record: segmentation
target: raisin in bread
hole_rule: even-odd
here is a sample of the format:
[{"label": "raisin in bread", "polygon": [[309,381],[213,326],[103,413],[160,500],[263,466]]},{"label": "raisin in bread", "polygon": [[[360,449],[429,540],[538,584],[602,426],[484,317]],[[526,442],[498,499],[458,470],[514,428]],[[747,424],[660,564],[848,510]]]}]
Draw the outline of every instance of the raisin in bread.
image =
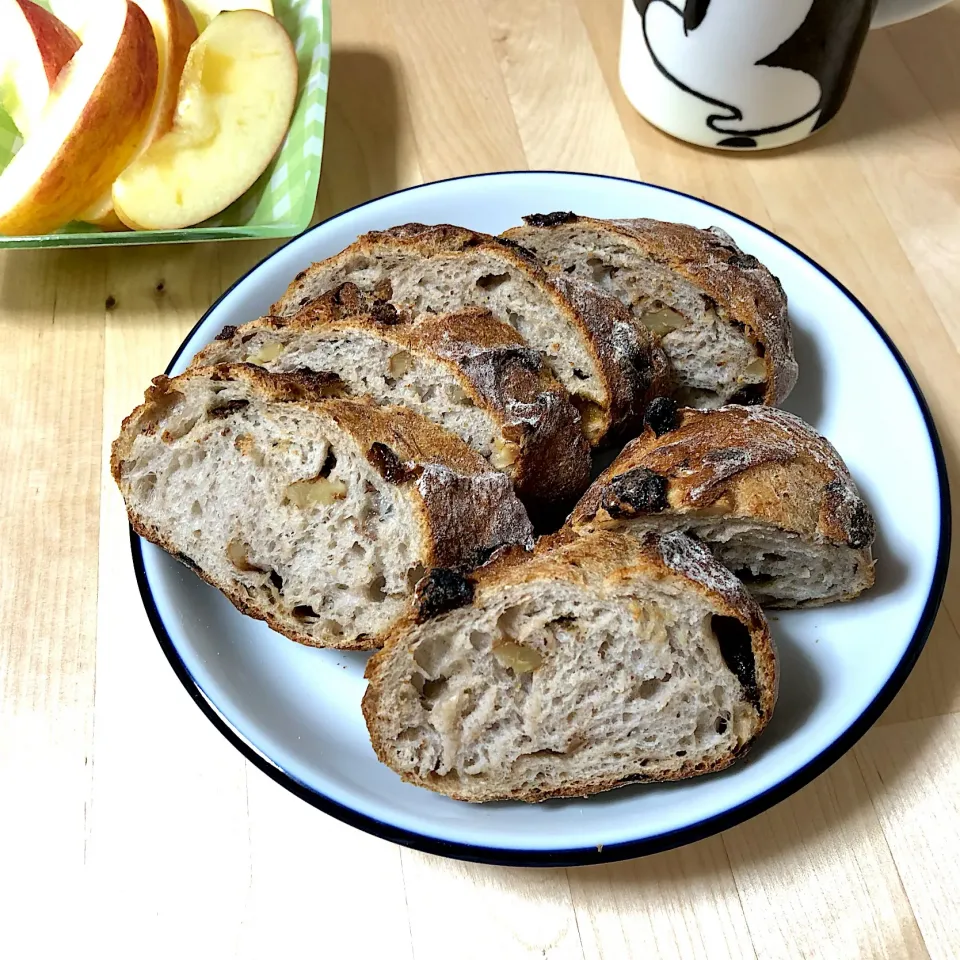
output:
[{"label": "raisin in bread", "polygon": [[384,302],[365,297],[349,282],[312,302],[291,318],[265,317],[242,326],[226,328],[192,360],[196,366],[227,362],[251,362],[277,373],[306,369],[331,375],[330,390],[346,395],[367,395],[380,404],[403,404],[457,435],[512,480],[517,493],[534,515],[552,514],[561,503],[569,505],[584,492],[589,481],[590,452],[580,426],[580,417],[561,384],[547,371],[540,354],[527,346],[520,334],[482,308],[466,308],[454,313],[413,315]]},{"label": "raisin in bread", "polygon": [[674,780],[723,769],[744,753],[770,720],[776,697],[776,663],[767,623],[740,583],[698,543],[678,533],[638,540],[622,535],[601,532],[585,537],[544,541],[532,558],[499,557],[456,590],[437,590],[441,602],[400,626],[368,664],[363,709],[376,755],[407,781],[463,800],[476,801],[584,796],[637,781]]},{"label": "raisin in bread", "polygon": [[770,407],[729,406],[712,411],[676,410],[663,400],[650,409],[644,434],[629,444],[589,490],[571,516],[570,525],[575,530],[616,529],[637,534],[681,530],[698,537],[711,548],[718,560],[740,577],[760,604],[773,607],[816,606],[857,596],[875,582],[871,548],[876,526],[842,459],[829,442],[796,416]]},{"label": "raisin in bread", "polygon": [[301,272],[270,312],[281,317],[293,316],[311,300],[347,281],[420,312],[453,312],[465,306],[483,306],[516,329],[533,348],[542,352],[551,371],[567,390],[582,414],[584,432],[593,446],[610,436],[630,429],[651,398],[669,391],[668,366],[665,356],[644,326],[616,299],[589,285],[561,275],[552,278],[531,253],[518,244],[450,225],[407,224],[383,231],[368,233],[340,253]]},{"label": "raisin in bread", "polygon": [[458,439],[405,408],[380,408],[357,400],[323,399],[324,378],[301,374],[272,374],[250,365],[238,364],[194,369],[174,379],[157,377],[141,405],[125,421],[112,449],[111,467],[136,532],[167,550],[224,593],[241,610],[302,644],[343,648],[371,648],[405,614],[418,581],[429,568],[458,568],[480,562],[501,545],[531,542],[531,525],[508,480]]},{"label": "raisin in bread", "polygon": [[657,337],[670,360],[679,388],[678,398],[688,406],[709,408],[732,402],[779,404],[789,393],[798,379],[786,298],[778,279],[755,257],[744,253],[724,231],[646,219],[602,220],[559,212],[525,216],[525,226],[513,228],[503,235],[533,250],[543,262],[571,277],[596,283],[606,292],[621,299]]}]

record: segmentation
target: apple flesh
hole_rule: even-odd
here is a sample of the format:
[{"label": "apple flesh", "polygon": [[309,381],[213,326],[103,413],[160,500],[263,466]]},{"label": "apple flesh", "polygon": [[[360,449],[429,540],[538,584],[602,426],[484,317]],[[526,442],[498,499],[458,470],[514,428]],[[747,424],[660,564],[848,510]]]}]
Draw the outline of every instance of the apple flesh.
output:
[{"label": "apple flesh", "polygon": [[83,44],[58,77],[28,139],[0,175],[0,234],[44,234],[75,218],[98,198],[128,165],[142,139],[156,92],[158,72],[156,43],[150,23],[140,8],[128,0],[98,0],[97,19],[87,32]]},{"label": "apple flesh", "polygon": [[81,43],[75,33],[55,16],[31,0],[0,0],[0,101],[25,140],[30,135],[34,121],[39,115],[60,72],[77,51]]},{"label": "apple flesh", "polygon": [[272,0],[185,0],[192,14],[200,31],[204,30],[219,12],[242,9],[253,9],[270,15],[274,14]]},{"label": "apple flesh", "polygon": [[[134,159],[139,156],[157,139],[171,129],[176,109],[180,80],[190,48],[198,36],[197,27],[191,14],[183,0],[135,0],[151,22],[157,47],[159,68],[157,90],[143,139],[135,154]],[[100,197],[92,207],[80,214],[79,219],[98,225],[107,230],[124,230],[125,226],[113,210],[112,186]]]},{"label": "apple flesh", "polygon": [[283,27],[273,17],[258,11],[242,10],[218,14],[192,47],[183,72],[173,129],[158,140],[116,180],[113,189],[114,210],[123,222],[135,229],[177,229],[198,223],[218,213],[249,189],[276,154],[289,126],[298,87],[298,68],[293,46]]}]

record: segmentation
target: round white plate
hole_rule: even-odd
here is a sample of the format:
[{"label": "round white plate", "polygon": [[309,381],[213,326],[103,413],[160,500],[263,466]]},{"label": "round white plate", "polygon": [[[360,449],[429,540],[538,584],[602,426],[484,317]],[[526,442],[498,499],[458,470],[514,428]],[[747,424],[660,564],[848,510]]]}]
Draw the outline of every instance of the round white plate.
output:
[{"label": "round white plate", "polygon": [[631,786],[585,800],[473,805],[454,801],[404,783],[374,757],[360,711],[365,655],[301,647],[238,613],[229,602],[162,551],[133,537],[133,553],[143,599],[162,647],[185,686],[218,729],[254,764],[298,795],[326,812],[371,833],[430,852],[497,863],[562,865],[614,860],[669,848],[723,830],[775,804],[823,771],[859,738],[896,693],[918,657],[938,607],[946,571],[950,524],[946,472],[932,419],[911,373],[881,328],[848,291],[809,258],[762,228],[711,204],[657,186],[593,175],[527,172],[484,175],[431,183],[384,197],[335,216],[278,250],[226,292],[195,327],[172,361],[168,373],[182,373],[193,354],[228,324],[240,324],[266,312],[299,270],[342,249],[363,232],[410,221],[456,223],[495,234],[519,222],[523,214],[564,209],[599,217],[648,217],[721,227],[780,276],[789,298],[801,378],[786,406],[823,432],[843,454],[878,521],[877,586],[860,600],[819,610],[779,613],[771,624],[781,658],[781,694],[773,721],[748,758],[723,773],[675,784]]}]

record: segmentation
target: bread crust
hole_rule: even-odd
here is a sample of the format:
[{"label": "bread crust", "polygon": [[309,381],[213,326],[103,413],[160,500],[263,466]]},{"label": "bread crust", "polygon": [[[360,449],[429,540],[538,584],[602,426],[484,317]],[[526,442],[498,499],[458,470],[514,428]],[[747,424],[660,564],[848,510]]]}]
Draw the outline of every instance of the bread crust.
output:
[{"label": "bread crust", "polygon": [[[123,461],[131,455],[135,438],[142,432],[153,432],[184,384],[194,378],[244,383],[250,395],[269,402],[288,403],[327,418],[350,435],[385,480],[403,487],[412,499],[427,551],[421,560],[426,567],[471,568],[504,544],[532,545],[532,527],[523,506],[519,503],[506,477],[492,470],[486,461],[456,437],[404,407],[381,408],[360,400],[333,399],[323,396],[325,380],[311,373],[272,374],[252,364],[226,364],[216,366],[192,368],[175,379],[160,375],[146,391],[144,402],[125,419],[111,450],[111,474],[124,494]],[[173,554],[209,583],[221,590],[241,612],[268,623],[273,629],[301,643],[345,649],[376,649],[380,639],[372,635],[359,642],[343,641],[321,644],[241,596],[238,588],[213,580],[151,524],[144,521],[128,503],[128,516],[135,532]]]},{"label": "bread crust", "polygon": [[642,505],[623,503],[623,478],[645,470],[662,480],[666,497],[658,510],[694,517],[707,515],[763,521],[811,542],[837,544],[859,552],[865,579],[845,599],[854,596],[873,584],[874,576],[870,547],[875,535],[875,523],[840,455],[829,442],[796,416],[776,408],[731,405],[714,410],[678,410],[675,428],[659,435],[650,426],[626,448],[593,484],[570,515],[569,527],[584,530],[600,526],[612,529],[629,525],[632,518],[649,512]]},{"label": "bread crust", "polygon": [[644,218],[604,220],[563,212],[525,217],[526,227],[513,228],[502,235],[507,239],[521,240],[528,230],[567,230],[580,226],[606,233],[636,252],[639,258],[664,265],[700,289],[717,304],[717,311],[721,319],[741,327],[750,342],[761,349],[766,369],[766,387],[762,402],[771,405],[781,404],[795,386],[798,370],[793,350],[792,333],[787,311],[787,298],[780,281],[757,258],[742,251],[728,234],[716,227],[701,229],[688,225]]},{"label": "bread crust", "polygon": [[[342,285],[354,288],[351,298],[339,296],[341,289],[312,302],[292,318],[266,317],[227,331],[230,336],[213,341],[196,356],[191,366],[218,362],[242,349],[243,341],[261,330],[280,333],[292,340],[299,333],[321,334],[324,329],[343,336],[355,331],[371,335],[430,363],[438,364],[459,382],[466,396],[496,422],[504,442],[511,444],[516,459],[505,468],[517,492],[532,512],[552,511],[580,495],[589,483],[590,450],[582,431],[579,414],[566,391],[545,366],[540,353],[530,348],[518,332],[485,309],[471,306],[455,313],[414,315],[404,311],[387,311],[350,284]],[[358,314],[339,302],[341,298],[355,302]]]},{"label": "bread crust", "polygon": [[[750,738],[728,753],[709,762],[677,760],[665,769],[625,776],[584,779],[549,788],[532,788],[501,791],[463,790],[454,778],[399,772],[403,780],[470,803],[506,799],[534,802],[563,797],[583,797],[634,782],[674,781],[725,769],[749,749],[771,718],[777,698],[779,680],[775,649],[764,614],[735,577],[717,564],[705,547],[682,535],[650,536],[642,540],[602,530],[580,538],[563,531],[540,541],[533,555],[515,550],[506,550],[470,576],[474,586],[474,605],[481,606],[512,585],[534,585],[540,580],[562,581],[603,591],[635,576],[680,580],[710,601],[719,615],[733,617],[749,631],[757,689],[756,726]],[[369,684],[361,704],[373,747],[380,761],[390,766],[389,743],[381,735],[378,721],[382,706],[381,681],[393,650],[403,643],[415,620],[407,618],[390,631],[383,649],[368,661],[365,674]]]},{"label": "bread crust", "polygon": [[584,429],[593,446],[609,437],[628,430],[639,420],[649,399],[670,391],[669,366],[663,351],[642,324],[635,320],[622,303],[589,285],[550,275],[532,253],[515,242],[447,224],[431,225],[411,223],[365,234],[340,253],[301,272],[270,311],[280,318],[297,314],[312,298],[306,292],[317,273],[336,270],[359,258],[390,252],[429,259],[455,257],[469,250],[481,250],[500,261],[506,269],[512,269],[543,291],[577,332],[595,364],[606,397],[601,409],[584,418]]}]

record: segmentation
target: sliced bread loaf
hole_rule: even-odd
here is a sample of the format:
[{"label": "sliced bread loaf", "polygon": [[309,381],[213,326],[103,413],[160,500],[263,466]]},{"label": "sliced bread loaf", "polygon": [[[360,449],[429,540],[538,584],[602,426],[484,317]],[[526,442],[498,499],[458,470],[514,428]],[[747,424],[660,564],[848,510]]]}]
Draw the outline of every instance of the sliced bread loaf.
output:
[{"label": "sliced bread loaf", "polygon": [[591,444],[598,445],[612,433],[627,429],[641,415],[650,399],[668,391],[666,358],[643,325],[638,323],[617,299],[568,277],[550,277],[533,255],[518,244],[450,225],[407,224],[384,231],[368,233],[340,253],[301,272],[271,311],[279,318],[295,315],[311,300],[347,282],[420,312],[453,312],[470,305],[484,307],[517,330],[531,347],[542,352],[550,369],[567,390],[583,416],[583,430]]},{"label": "sliced bread loaf", "polygon": [[628,531],[641,537],[653,532],[681,530],[697,536],[712,549],[716,558],[740,577],[760,604],[773,607],[815,606],[855,597],[875,582],[871,548],[876,526],[839,454],[828,441],[794,415],[769,407],[727,406],[713,411],[677,410],[663,400],[650,409],[644,434],[629,444],[589,490],[571,516],[570,527],[583,532],[602,528]]},{"label": "sliced bread loaf", "polygon": [[357,400],[323,399],[326,380],[322,375],[269,373],[251,365],[238,364],[194,369],[174,379],[158,377],[113,444],[111,467],[136,532],[169,551],[226,595],[243,612],[267,622],[272,628],[304,644],[352,649],[371,649],[408,609],[411,596],[428,569],[470,567],[504,544],[531,544],[531,525],[507,478],[452,435],[405,408],[380,408]]},{"label": "sliced bread loaf", "polygon": [[543,262],[571,277],[595,283],[606,292],[619,298],[659,339],[674,369],[681,401],[690,406],[709,408],[729,402],[778,404],[791,392],[797,378],[786,296],[777,278],[755,257],[744,253],[724,231],[646,219],[604,220],[561,212],[526,216],[524,225],[503,234],[534,251]]},{"label": "sliced bread loaf", "polygon": [[640,541],[618,534],[598,533],[588,537],[543,541],[532,559],[502,556],[465,583],[460,598],[473,604],[408,621],[392,633],[385,648],[369,661],[363,710],[376,754],[405,780],[461,800],[476,801],[584,796],[637,781],[680,779],[725,768],[747,749],[769,722],[776,696],[776,663],[768,629],[761,612],[734,577],[715,562],[704,547],[678,533]]},{"label": "sliced bread loaf", "polygon": [[518,332],[482,308],[466,308],[456,313],[411,315],[384,302],[364,297],[353,284],[346,284],[310,303],[292,318],[265,317],[238,328],[228,328],[194,358],[193,366],[232,362],[254,362],[275,373],[307,369],[331,375],[344,395],[368,395],[380,404],[403,404],[454,433],[512,479],[518,495],[535,515],[547,513],[581,495],[589,482],[590,452],[580,426],[580,417],[564,389],[545,367],[540,353],[528,347]]}]

